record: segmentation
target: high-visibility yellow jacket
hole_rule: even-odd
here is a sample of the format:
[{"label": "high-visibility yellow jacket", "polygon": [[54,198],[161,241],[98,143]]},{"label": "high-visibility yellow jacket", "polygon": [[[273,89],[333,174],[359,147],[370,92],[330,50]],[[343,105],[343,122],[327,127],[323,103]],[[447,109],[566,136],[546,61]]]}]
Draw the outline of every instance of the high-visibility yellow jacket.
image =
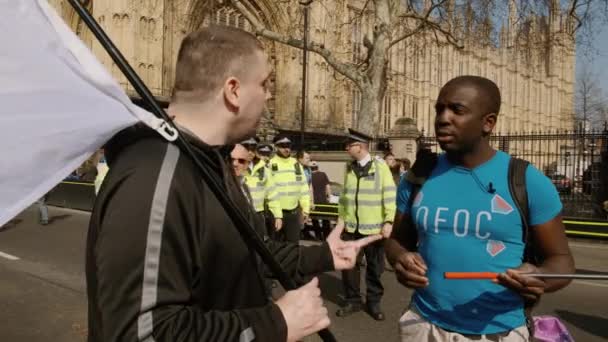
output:
[{"label": "high-visibility yellow jacket", "polygon": [[364,167],[360,167],[356,161],[347,165],[344,181],[344,186],[339,203],[339,216],[345,223],[345,230],[350,233],[358,232],[363,235],[380,234],[384,223],[393,221],[396,209],[396,187],[389,167],[382,161],[373,159]]},{"label": "high-visibility yellow jacket", "polygon": [[304,214],[307,215],[310,213],[310,203],[311,201],[309,189],[306,177],[304,173],[303,168],[295,158],[283,158],[277,155],[268,162],[274,183],[278,191],[280,205],[282,210],[291,210],[295,209],[299,206]]},{"label": "high-visibility yellow jacket", "polygon": [[275,185],[272,174],[266,166],[265,161],[260,161],[254,165],[251,171],[245,175],[244,180],[250,192],[253,207],[256,212],[263,212],[266,206],[275,218],[282,218],[283,217],[278,194],[278,190]]}]

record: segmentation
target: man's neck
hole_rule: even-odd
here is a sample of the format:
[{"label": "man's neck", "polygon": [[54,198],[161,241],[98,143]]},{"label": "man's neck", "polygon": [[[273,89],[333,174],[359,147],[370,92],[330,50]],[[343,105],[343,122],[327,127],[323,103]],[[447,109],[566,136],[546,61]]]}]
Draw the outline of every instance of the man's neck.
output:
[{"label": "man's neck", "polygon": [[494,157],[497,151],[488,144],[480,144],[479,147],[471,151],[464,153],[453,153],[447,152],[447,158],[452,164],[461,166],[470,169],[472,169],[486,162]]},{"label": "man's neck", "polygon": [[168,112],[170,116],[174,116],[177,124],[185,128],[206,144],[214,146],[221,145],[225,145],[229,143],[228,138],[229,124],[224,120],[219,119],[209,120],[206,118],[213,118],[213,115],[208,113],[203,114],[201,113],[193,114],[192,110],[185,106],[170,106]]},{"label": "man's neck", "polygon": [[365,152],[356,158],[357,162],[362,165],[364,165],[368,163],[371,159],[371,154],[370,156],[369,152]]}]

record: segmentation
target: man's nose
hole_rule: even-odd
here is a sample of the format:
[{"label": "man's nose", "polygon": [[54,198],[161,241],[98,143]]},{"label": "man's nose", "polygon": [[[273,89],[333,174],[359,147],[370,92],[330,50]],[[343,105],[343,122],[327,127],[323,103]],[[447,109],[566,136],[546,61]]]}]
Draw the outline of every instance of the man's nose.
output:
[{"label": "man's nose", "polygon": [[444,109],[439,112],[438,112],[436,116],[435,121],[437,124],[444,125],[449,124],[451,113],[449,109]]}]

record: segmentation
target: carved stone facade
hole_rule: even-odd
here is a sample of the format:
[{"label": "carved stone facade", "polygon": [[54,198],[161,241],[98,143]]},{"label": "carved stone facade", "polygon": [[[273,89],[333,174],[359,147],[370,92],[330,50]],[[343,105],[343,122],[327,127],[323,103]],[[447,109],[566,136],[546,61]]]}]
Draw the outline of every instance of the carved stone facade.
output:
[{"label": "carved stone facade", "polygon": [[[575,53],[573,41],[563,34],[569,22],[558,15],[527,20],[522,31],[513,12],[502,28],[497,43],[493,44],[476,33],[466,31],[466,24],[461,25],[466,48],[460,50],[449,44],[435,44],[432,34],[415,36],[396,45],[390,51],[390,68],[388,88],[383,104],[381,123],[384,134],[390,133],[399,118],[414,118],[418,129],[428,135],[433,133],[434,101],[442,84],[459,75],[480,75],[494,80],[500,87],[503,98],[498,132],[572,129],[574,120],[573,97]],[[192,0],[89,0],[88,5],[93,14],[155,95],[163,99],[170,98],[177,52],[182,38],[192,29]],[[341,133],[356,120],[359,97],[358,92],[351,82],[338,74],[320,56],[310,53],[309,58],[306,127],[310,132]],[[364,52],[363,37],[371,32],[371,12],[356,18],[366,0],[315,0],[310,9],[310,38],[329,48],[343,60],[359,61]],[[267,119],[277,128],[298,130],[300,126],[302,55],[300,50],[269,41],[264,41],[275,71],[273,97],[268,104],[269,112]],[[269,29],[280,32],[290,32],[299,37],[302,33],[301,10],[297,0],[277,3],[271,0],[250,0],[260,19]],[[102,48],[78,19],[65,0],[50,0],[69,24],[83,39],[131,95],[133,90]],[[216,23],[237,26],[248,30],[250,25],[238,12],[226,7],[219,7],[213,14],[205,17],[202,24]],[[555,38],[546,44],[534,44],[535,39],[548,34]],[[466,23],[466,18],[454,17],[454,21]],[[350,25],[339,24],[353,18]]]}]

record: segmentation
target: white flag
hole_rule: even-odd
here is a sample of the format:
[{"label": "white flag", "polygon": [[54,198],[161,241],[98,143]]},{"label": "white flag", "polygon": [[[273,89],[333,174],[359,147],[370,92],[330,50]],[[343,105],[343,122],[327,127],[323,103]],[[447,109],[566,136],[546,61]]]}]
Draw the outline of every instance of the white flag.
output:
[{"label": "white flag", "polygon": [[0,0],[0,128],[0,227],[59,183],[118,131],[141,120],[156,129],[164,122],[133,104],[117,83],[45,0]]}]

